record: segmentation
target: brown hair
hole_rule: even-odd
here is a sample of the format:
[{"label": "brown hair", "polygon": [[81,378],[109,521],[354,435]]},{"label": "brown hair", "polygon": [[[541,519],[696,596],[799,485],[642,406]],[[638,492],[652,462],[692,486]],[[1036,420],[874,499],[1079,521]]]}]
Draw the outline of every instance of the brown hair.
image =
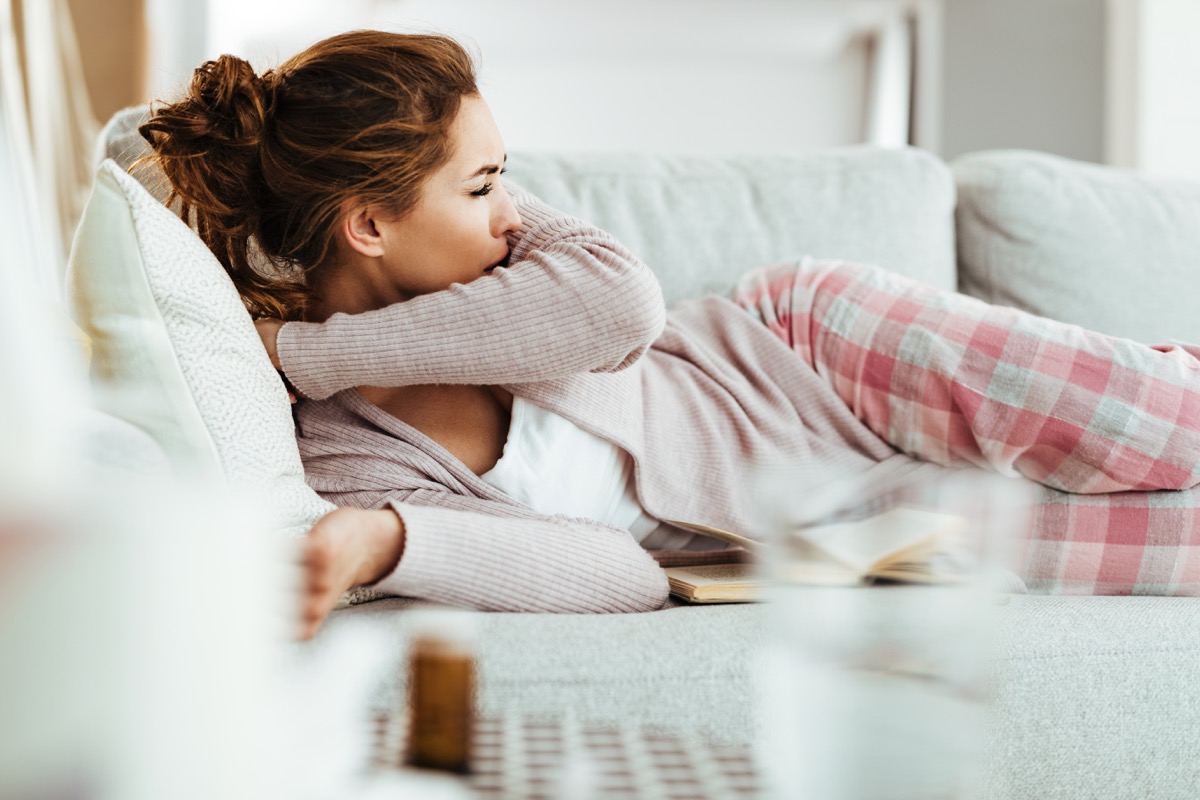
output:
[{"label": "brown hair", "polygon": [[[477,94],[473,60],[457,42],[443,36],[354,31],[325,39],[259,77],[243,59],[226,55],[196,68],[186,98],[153,109],[150,120],[139,128],[171,184],[171,203],[179,199],[181,217],[193,226],[230,275],[252,315],[296,319],[303,317],[306,297],[304,276],[328,258],[343,205],[350,200],[381,206],[401,216],[416,204],[423,182],[452,155],[449,131],[464,96]],[[273,262],[269,271],[251,263],[255,246]]]}]

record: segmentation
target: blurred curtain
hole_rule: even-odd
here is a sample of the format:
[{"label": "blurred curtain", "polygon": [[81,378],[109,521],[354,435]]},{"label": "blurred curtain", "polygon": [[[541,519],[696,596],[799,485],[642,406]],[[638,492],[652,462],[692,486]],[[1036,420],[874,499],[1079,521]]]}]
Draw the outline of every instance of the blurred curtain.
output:
[{"label": "blurred curtain", "polygon": [[[59,223],[54,184],[45,185],[36,159],[54,155],[31,135],[30,116],[27,112],[24,61],[20,56],[13,7],[8,0],[0,0],[0,254],[0,415],[0,528],[15,505],[39,499],[53,487],[62,485],[64,456],[73,436],[71,409],[85,401],[84,373],[69,325],[65,320],[59,293],[66,231]],[[8,797],[3,788],[0,784],[0,796]]]},{"label": "blurred curtain", "polygon": [[46,288],[53,288],[58,266],[61,262],[61,246],[57,235],[42,224],[50,209],[36,188],[31,133],[25,99],[24,73],[17,40],[13,9],[8,0],[0,0],[0,183],[5,189],[0,195],[0,241],[3,247],[3,269],[7,272],[20,271]]},{"label": "blurred curtain", "polygon": [[98,129],[87,94],[75,34],[66,0],[0,0],[3,9],[2,56],[3,125],[5,138],[5,184],[17,187],[18,192],[6,192],[5,205],[21,205],[25,214],[6,209],[5,220],[26,217],[22,236],[29,238],[23,264],[35,272],[35,281],[58,294],[73,233],[91,184],[91,153]]}]

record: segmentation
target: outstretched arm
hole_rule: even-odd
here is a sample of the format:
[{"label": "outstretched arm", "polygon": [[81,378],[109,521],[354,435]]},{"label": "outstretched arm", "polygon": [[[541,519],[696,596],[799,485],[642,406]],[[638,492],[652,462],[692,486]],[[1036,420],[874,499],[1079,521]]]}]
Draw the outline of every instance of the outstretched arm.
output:
[{"label": "outstretched arm", "polygon": [[423,488],[406,494],[403,503],[393,497],[379,509],[338,508],[318,521],[303,544],[302,562],[305,578],[301,604],[301,637],[312,637],[344,591],[356,585],[370,584],[389,594],[417,597],[484,610],[523,612],[598,613],[650,611],[662,607],[668,594],[665,577],[655,560],[634,541],[627,531],[589,521],[525,514],[515,507]]},{"label": "outstretched arm", "polygon": [[651,271],[612,237],[593,226],[550,209],[530,194],[514,189],[514,199],[525,224],[512,238],[509,266],[470,282],[362,314],[334,314],[326,323],[286,323],[277,334],[278,359],[286,376],[306,396],[320,400],[344,389],[360,385],[393,386],[439,383],[494,385],[550,380],[579,372],[617,371],[631,365],[660,334],[666,318],[660,286]]},{"label": "outstretched arm", "polygon": [[405,552],[393,571],[375,585],[388,593],[417,596],[486,610],[569,613],[647,612],[664,606],[668,592],[665,576],[655,561],[626,530],[591,521],[563,517],[513,516],[514,507],[433,490],[417,490],[403,502],[388,502],[405,523]]}]

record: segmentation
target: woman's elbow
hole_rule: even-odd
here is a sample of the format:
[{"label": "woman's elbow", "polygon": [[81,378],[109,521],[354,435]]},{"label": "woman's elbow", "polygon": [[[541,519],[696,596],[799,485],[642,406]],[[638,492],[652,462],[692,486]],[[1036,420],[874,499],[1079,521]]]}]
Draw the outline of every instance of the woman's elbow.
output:
[{"label": "woman's elbow", "polygon": [[591,598],[587,608],[579,608],[575,610],[593,613],[640,613],[658,610],[666,606],[669,596],[669,584],[665,573],[652,556],[630,538],[629,551],[616,560],[592,574],[591,579],[595,582],[591,590],[584,595]]},{"label": "woman's elbow", "polygon": [[659,576],[645,580],[632,580],[619,587],[613,587],[616,591],[600,606],[592,610],[602,613],[644,613],[662,609],[667,603],[669,596],[669,584],[661,568],[655,567]]},{"label": "woman's elbow", "polygon": [[640,341],[646,346],[652,344],[663,332],[666,322],[666,311],[661,286],[653,275],[649,273],[649,280],[643,282],[643,289],[638,294],[639,301],[637,305],[637,320],[636,325]]},{"label": "woman's elbow", "polygon": [[616,610],[629,613],[636,613],[659,610],[666,605],[669,597],[669,584],[666,574],[650,554],[636,544],[637,552],[631,560],[624,584],[623,601]]},{"label": "woman's elbow", "polygon": [[633,612],[647,612],[661,609],[666,605],[669,598],[669,584],[665,572],[655,563],[652,568],[653,575],[650,575],[645,584],[644,591],[638,594],[639,601],[629,610]]},{"label": "woman's elbow", "polygon": [[621,353],[621,362],[612,369],[617,370],[630,366],[661,336],[666,324],[666,312],[661,289],[651,274],[649,281],[642,281],[636,291],[631,292],[623,314],[615,321],[608,340],[613,343],[618,343]]}]

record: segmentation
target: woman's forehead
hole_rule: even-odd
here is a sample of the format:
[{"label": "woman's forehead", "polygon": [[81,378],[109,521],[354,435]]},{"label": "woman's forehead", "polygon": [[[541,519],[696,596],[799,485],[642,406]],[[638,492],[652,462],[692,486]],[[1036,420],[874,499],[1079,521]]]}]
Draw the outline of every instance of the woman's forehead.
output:
[{"label": "woman's forehead", "polygon": [[493,172],[503,167],[505,156],[503,141],[489,108],[481,97],[464,97],[451,131],[455,148],[449,164],[461,179],[468,179],[477,175]]}]

